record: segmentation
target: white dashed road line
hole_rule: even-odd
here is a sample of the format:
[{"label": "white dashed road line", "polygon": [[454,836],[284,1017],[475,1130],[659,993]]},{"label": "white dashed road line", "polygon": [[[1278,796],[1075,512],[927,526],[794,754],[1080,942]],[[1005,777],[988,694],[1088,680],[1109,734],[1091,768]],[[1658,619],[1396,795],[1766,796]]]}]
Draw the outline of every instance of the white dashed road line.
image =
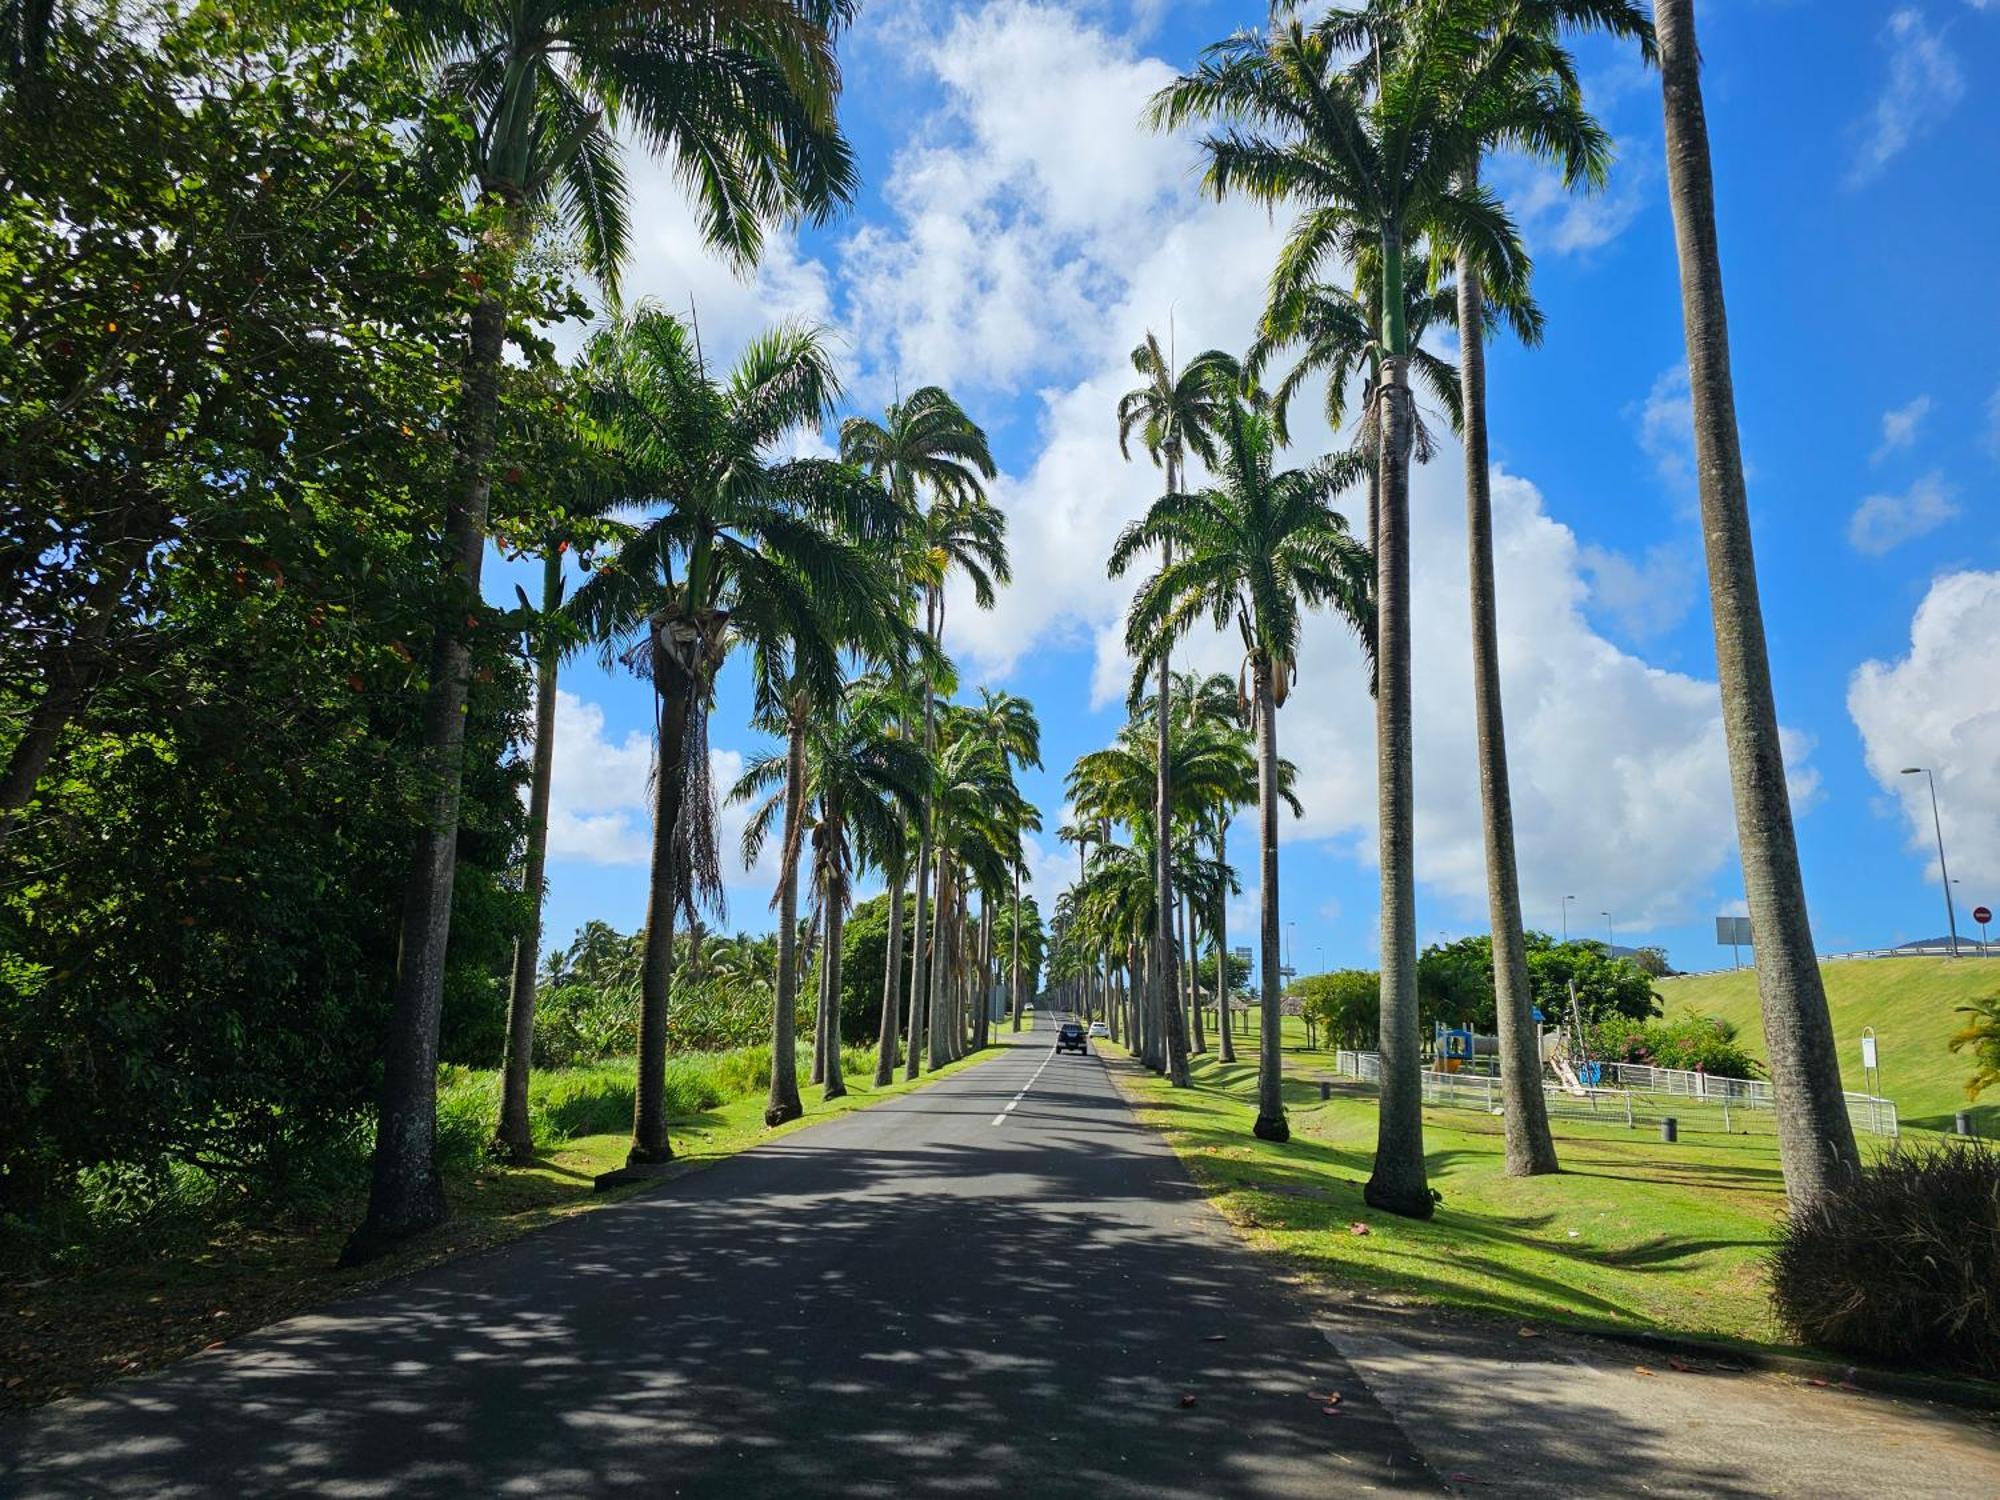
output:
[{"label": "white dashed road line", "polygon": [[990,1124],[996,1127],[1004,1123],[1008,1114],[1018,1107],[1056,1054],[1052,1047],[1049,1053],[1028,1082],[1000,1112],[994,1116]]}]

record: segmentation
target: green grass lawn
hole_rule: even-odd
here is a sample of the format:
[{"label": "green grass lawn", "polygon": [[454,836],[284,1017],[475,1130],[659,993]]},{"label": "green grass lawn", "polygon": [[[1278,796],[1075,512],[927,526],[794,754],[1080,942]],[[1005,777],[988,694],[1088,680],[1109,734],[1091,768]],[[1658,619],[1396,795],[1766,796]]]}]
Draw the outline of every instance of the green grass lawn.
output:
[{"label": "green grass lawn", "polygon": [[[1982,1103],[1969,1107],[1962,1088],[1973,1068],[1966,1056],[1949,1051],[1948,1040],[1964,1021],[1955,1009],[1973,999],[2000,993],[2000,958],[1915,957],[1835,961],[1822,966],[1846,1089],[1863,1092],[1859,1039],[1863,1027],[1875,1028],[1881,1065],[1881,1092],[1896,1103],[1901,1124],[1916,1130],[1949,1131],[1955,1111],[1972,1108],[1976,1130],[1988,1138],[2000,1136],[2000,1094],[1990,1090]],[[1696,1010],[1734,1022],[1745,1045],[1761,1060],[1765,1055],[1753,969],[1661,980],[1657,986],[1670,1015]]]},{"label": "green grass lawn", "polygon": [[[338,1271],[333,1263],[362,1210],[360,1199],[330,1203],[325,1213],[270,1222],[245,1213],[138,1260],[0,1287],[0,1410],[39,1403],[152,1367],[395,1276],[512,1238],[566,1217],[630,1197],[636,1189],[595,1193],[594,1177],[623,1163],[630,1137],[623,1130],[577,1136],[551,1146],[525,1168],[482,1165],[446,1179],[454,1217],[444,1228],[365,1268]],[[669,1128],[681,1171],[693,1172],[755,1145],[926,1085],[998,1054],[993,1048],[916,1079],[873,1089],[870,1070],[848,1073],[849,1095],[829,1104],[803,1084],[804,1118],[773,1130],[763,1126],[763,1092],[738,1096],[706,1112],[674,1119]],[[453,1086],[455,1092],[491,1081],[477,1073]]]},{"label": "green grass lawn", "polygon": [[1279,1254],[1326,1284],[1541,1322],[1770,1343],[1780,1337],[1766,1303],[1761,1262],[1784,1196],[1771,1135],[1684,1134],[1678,1146],[1664,1147],[1653,1133],[1565,1120],[1555,1127],[1563,1174],[1520,1181],[1503,1176],[1499,1120],[1463,1110],[1425,1111],[1429,1179],[1444,1195],[1435,1219],[1421,1224],[1374,1212],[1361,1201],[1375,1142],[1376,1106],[1372,1093],[1340,1084],[1325,1103],[1306,1076],[1331,1071],[1308,1055],[1287,1058],[1292,1142],[1280,1147],[1254,1140],[1254,1062],[1223,1067],[1208,1056],[1194,1062],[1194,1088],[1177,1092],[1150,1074],[1121,1070],[1121,1079],[1147,1122],[1162,1130],[1201,1186],[1255,1245]]}]

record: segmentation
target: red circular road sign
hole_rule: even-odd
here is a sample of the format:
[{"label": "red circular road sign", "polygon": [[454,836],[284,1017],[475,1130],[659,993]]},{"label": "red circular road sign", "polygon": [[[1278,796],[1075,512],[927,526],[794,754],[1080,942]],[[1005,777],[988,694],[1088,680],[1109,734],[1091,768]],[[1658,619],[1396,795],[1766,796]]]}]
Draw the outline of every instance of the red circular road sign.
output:
[{"label": "red circular road sign", "polygon": [[1982,926],[1992,921],[1992,911],[1987,907],[1983,905],[1974,908],[1972,915],[1974,921]]}]

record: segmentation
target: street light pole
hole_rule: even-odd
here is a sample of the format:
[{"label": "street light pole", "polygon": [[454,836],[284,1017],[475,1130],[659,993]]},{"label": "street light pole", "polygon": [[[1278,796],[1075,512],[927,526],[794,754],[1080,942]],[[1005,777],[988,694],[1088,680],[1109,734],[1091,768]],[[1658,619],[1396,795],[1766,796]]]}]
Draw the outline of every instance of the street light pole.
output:
[{"label": "street light pole", "polygon": [[1612,957],[1611,949],[1615,947],[1615,930],[1612,920],[1612,915],[1608,910],[1601,912],[1607,923],[1607,958]]},{"label": "street light pole", "polygon": [[1939,856],[1941,879],[1947,906],[1950,955],[1955,958],[1960,956],[1955,921],[1955,906],[1950,889],[1951,883],[1945,858],[1934,772],[1926,767],[1902,768],[1901,774],[1908,775],[1923,774],[1927,777],[1933,809],[1934,829]]},{"label": "street light pole", "polygon": [[1562,899],[1562,927],[1563,941],[1567,945],[1567,905],[1577,897],[1570,895],[1565,895]]}]

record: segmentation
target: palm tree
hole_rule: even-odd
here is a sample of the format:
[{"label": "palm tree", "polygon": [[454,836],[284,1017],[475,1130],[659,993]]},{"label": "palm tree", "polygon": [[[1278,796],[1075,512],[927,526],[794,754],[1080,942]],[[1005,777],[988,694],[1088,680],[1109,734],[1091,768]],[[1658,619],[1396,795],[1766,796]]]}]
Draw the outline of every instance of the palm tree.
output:
[{"label": "palm tree", "polygon": [[[1234,358],[1217,349],[1203,352],[1178,371],[1151,331],[1130,357],[1142,384],[1121,397],[1116,411],[1121,455],[1130,459],[1130,439],[1136,431],[1153,462],[1164,469],[1168,494],[1180,492],[1190,450],[1208,464],[1214,455],[1213,432],[1242,373]],[[1165,1025],[1156,1032],[1165,1042],[1163,1058],[1155,1046],[1146,1059],[1157,1071],[1163,1063],[1174,1087],[1188,1087],[1187,1037],[1181,1025],[1179,1007],[1168,995],[1174,969],[1171,922],[1163,918],[1155,932],[1153,1004]],[[1162,834],[1156,850],[1158,893],[1163,915],[1172,911],[1170,816],[1171,794],[1167,715],[1161,714],[1157,727],[1157,782],[1154,814]],[[1158,690],[1162,703],[1168,697],[1170,660],[1160,657]],[[1171,551],[1163,553],[1162,566],[1171,566]]]},{"label": "palm tree", "polygon": [[[1456,266],[1474,678],[1474,693],[1504,1120],[1505,1166],[1509,1176],[1539,1175],[1559,1170],[1542,1088],[1543,1065],[1528,972],[1515,847],[1501,689],[1486,417],[1484,347],[1487,307],[1477,264],[1461,255]],[[1544,39],[1546,56],[1519,58],[1527,81],[1562,91],[1580,107],[1580,90],[1567,54],[1554,41],[1560,25],[1589,26],[1638,39],[1649,57],[1652,51],[1651,27],[1643,11],[1629,0],[1528,0],[1485,20],[1482,31],[1509,25]],[[1524,343],[1538,342],[1541,322],[1522,292],[1513,290],[1506,303],[1526,315],[1514,324]],[[1566,178],[1599,179],[1605,164],[1600,158],[1561,162]],[[1477,159],[1465,169],[1468,180],[1477,179]]]},{"label": "palm tree", "polygon": [[1382,1080],[1375,1168],[1365,1192],[1371,1206],[1425,1218],[1435,1207],[1424,1170],[1417,1026],[1410,645],[1408,470],[1415,439],[1407,285],[1428,244],[1465,256],[1498,285],[1524,281],[1524,253],[1503,207],[1465,171],[1488,145],[1523,143],[1582,160],[1601,148],[1601,133],[1573,101],[1523,83],[1519,56],[1540,50],[1539,40],[1509,30],[1480,39],[1451,24],[1422,25],[1444,13],[1437,7],[1387,5],[1362,11],[1334,11],[1312,28],[1290,16],[1266,35],[1246,30],[1207,50],[1200,65],[1155,96],[1151,118],[1161,129],[1215,119],[1232,126],[1204,138],[1205,185],[1218,199],[1237,191],[1267,205],[1302,209],[1281,257],[1286,277],[1306,281],[1329,256],[1366,244],[1381,281],[1380,385],[1375,395],[1379,502],[1374,546],[1381,879]]},{"label": "palm tree", "polygon": [[479,597],[504,342],[516,261],[537,216],[551,210],[576,233],[587,270],[614,289],[629,230],[617,130],[622,126],[673,162],[698,199],[704,240],[739,263],[755,261],[765,223],[801,215],[824,220],[853,195],[855,168],[834,116],[840,86],[834,37],[851,16],[852,0],[723,0],[696,8],[661,0],[628,5],[598,0],[537,0],[504,8],[447,0],[414,0],[400,9],[414,63],[436,72],[469,129],[432,131],[441,160],[476,191],[492,224],[480,251],[461,382],[460,477],[447,501],[441,564],[464,604],[438,610],[422,723],[423,751],[436,781],[407,878],[368,1209],[342,1259],[355,1263],[444,1220],[448,1211],[435,1161],[437,1044],[454,880],[470,654],[463,627]]},{"label": "palm tree", "polygon": [[[1011,578],[1004,541],[1005,516],[988,502],[982,481],[998,476],[985,433],[941,387],[927,386],[888,406],[881,422],[854,416],[841,424],[841,457],[876,476],[902,511],[915,518],[906,555],[910,583],[922,597],[926,630],[935,650],[942,652],[945,583],[952,571],[962,572],[973,585],[977,606],[990,609],[996,601],[995,586]],[[928,966],[933,947],[929,895],[934,847],[932,804],[927,801],[920,829],[913,936],[909,1050],[905,1076],[915,1077],[919,1067],[918,1035],[930,987]],[[927,677],[923,689],[923,743],[927,755],[935,756],[934,685]],[[933,1068],[943,1060],[933,1043],[928,1060]]]},{"label": "palm tree", "polygon": [[[610,375],[593,398],[593,417],[611,430],[661,509],[577,590],[569,610],[584,633],[652,679],[659,744],[631,1167],[669,1159],[664,1096],[665,1010],[671,983],[675,918],[722,899],[705,726],[716,676],[732,648],[747,644],[759,657],[754,675],[764,712],[782,711],[776,684],[824,701],[838,692],[841,648],[894,617],[896,601],[871,553],[898,536],[898,516],[879,487],[843,464],[814,458],[772,462],[766,452],[788,434],[826,421],[839,388],[830,360],[813,331],[784,327],[751,342],[724,383],[707,376],[687,327],[654,308],[607,334],[599,358]],[[793,966],[779,962],[780,1020],[789,1013],[782,992]],[[795,940],[794,922],[779,925],[779,945]]]},{"label": "palm tree", "polygon": [[1119,577],[1143,548],[1173,546],[1179,557],[1141,585],[1128,617],[1126,641],[1142,673],[1156,665],[1195,624],[1205,619],[1220,631],[1235,626],[1245,647],[1257,745],[1259,788],[1262,977],[1259,1103],[1255,1134],[1279,1142],[1290,1137],[1283,1105],[1280,1033],[1277,813],[1280,783],[1275,716],[1295,678],[1304,609],[1331,608],[1347,620],[1371,649],[1371,559],[1329,503],[1342,484],[1342,466],[1326,460],[1304,470],[1274,470],[1276,443],[1271,416],[1240,399],[1231,399],[1220,426],[1215,481],[1210,487],[1185,495],[1165,494],[1114,545],[1109,570]]},{"label": "palm tree", "polygon": [[1657,0],[1654,11],[1662,76],[1669,184],[1679,262],[1702,513],[1722,705],[1746,894],[1758,940],[1756,964],[1788,1199],[1796,1209],[1822,1200],[1859,1177],[1860,1162],[1842,1093],[1830,1019],[1810,928],[1791,815],[1758,593],[1737,425],[1692,0]]},{"label": "palm tree", "polygon": [[[923,752],[902,733],[900,717],[906,701],[883,678],[867,676],[850,683],[834,702],[815,712],[784,754],[754,759],[730,794],[732,800],[747,801],[761,792],[769,793],[747,823],[742,841],[745,865],[753,863],[782,807],[789,830],[809,819],[812,825],[814,884],[824,918],[821,972],[826,1001],[816,1044],[825,1063],[825,1098],[836,1098],[846,1091],[839,1064],[839,1008],[841,943],[856,861],[881,865],[902,858],[904,820],[916,818],[931,779]],[[770,1125],[798,1116],[796,1067],[786,1026],[782,1060],[775,1039]],[[780,1109],[780,1061],[790,1082],[789,1110]]]},{"label": "palm tree", "polygon": [[[1031,703],[1012,694],[981,688],[979,705],[971,711],[980,731],[1000,749],[1011,771],[1023,766],[1041,769],[1039,725]],[[1021,863],[1016,859],[1011,870],[1012,892],[1012,916],[1009,926],[1013,947],[1009,962],[1010,978],[1009,1004],[1013,1031],[1021,1030],[1023,998],[1018,985],[1021,892]],[[1020,824],[1013,830],[1017,839],[1026,832],[1041,831],[1039,811],[1023,803]]]},{"label": "palm tree", "polygon": [[531,459],[552,489],[553,522],[532,548],[541,555],[543,577],[539,607],[531,604],[524,590],[516,588],[523,612],[534,620],[530,640],[535,662],[535,720],[523,880],[529,915],[515,950],[502,1069],[502,1097],[491,1152],[518,1165],[532,1159],[534,1146],[528,1108],[537,970],[540,962],[546,857],[554,756],[558,674],[562,660],[577,644],[560,610],[566,593],[564,557],[586,545],[609,543],[623,536],[624,528],[607,514],[620,496],[614,457],[587,441],[576,425],[564,423],[549,444]]}]

